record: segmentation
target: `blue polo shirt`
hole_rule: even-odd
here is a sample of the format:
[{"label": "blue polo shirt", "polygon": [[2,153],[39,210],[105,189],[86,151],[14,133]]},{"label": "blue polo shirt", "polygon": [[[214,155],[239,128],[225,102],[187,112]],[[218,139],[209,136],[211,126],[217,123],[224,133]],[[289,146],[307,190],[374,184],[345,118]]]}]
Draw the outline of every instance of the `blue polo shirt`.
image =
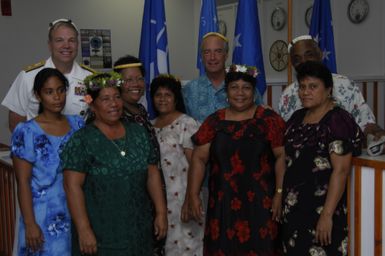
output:
[{"label": "blue polo shirt", "polygon": [[[219,109],[224,108],[228,106],[228,102],[226,100],[227,96],[226,92],[224,88],[224,80],[219,87],[215,88],[210,81],[206,75],[205,75],[191,81],[184,86],[182,91],[187,114],[199,121],[201,124],[205,119],[205,118]],[[256,89],[256,105],[262,104],[262,100],[260,95]]]}]

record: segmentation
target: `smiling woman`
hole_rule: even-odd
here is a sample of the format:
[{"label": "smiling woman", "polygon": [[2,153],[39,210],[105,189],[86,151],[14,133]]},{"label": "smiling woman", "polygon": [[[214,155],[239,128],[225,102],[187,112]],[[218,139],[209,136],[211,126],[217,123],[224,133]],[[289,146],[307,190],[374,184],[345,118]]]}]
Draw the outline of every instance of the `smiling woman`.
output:
[{"label": "smiling woman", "polygon": [[283,138],[285,123],[273,110],[254,104],[257,71],[255,67],[249,67],[242,65],[233,65],[226,69],[225,87],[228,98],[229,107],[219,110],[208,117],[192,137],[196,146],[193,150],[188,182],[188,202],[191,210],[190,215],[198,221],[202,221],[202,201],[199,196],[200,187],[204,177],[206,164],[210,159],[209,184],[209,203],[207,207],[206,228],[204,239],[204,255],[280,255],[280,243],[278,235],[278,223],[281,211],[282,187],[283,176],[285,168],[285,156],[283,148]]},{"label": "smiling woman", "polygon": [[202,222],[198,223],[193,221],[189,221],[188,208],[188,199],[185,203],[186,194],[188,169],[191,162],[191,157],[193,146],[191,139],[191,135],[198,129],[199,123],[192,118],[185,114],[185,108],[181,91],[181,82],[172,75],[161,75],[153,79],[151,86],[151,96],[156,110],[157,116],[153,123],[160,146],[161,166],[165,176],[169,227],[166,241],[165,250],[166,255],[194,255],[198,256],[202,255],[203,245],[202,239],[204,230]]},{"label": "smiling woman", "polygon": [[[124,81],[122,88],[122,96],[124,103],[123,114],[122,118],[127,121],[139,124],[145,128],[158,158],[158,165],[156,166],[160,167],[159,162],[159,158],[160,154],[158,141],[157,141],[154,129],[148,118],[148,114],[144,105],[146,103],[145,90],[145,80],[144,82],[145,70],[143,65],[139,59],[129,54],[118,59],[114,64],[114,71],[120,73]],[[155,244],[154,255],[164,255],[164,241],[159,241],[154,239]],[[164,180],[162,170],[158,168],[162,179],[162,183],[164,184]]]},{"label": "smiling woman", "polygon": [[[120,74],[113,72],[94,75],[85,79],[88,95],[93,99],[90,103],[90,108],[94,113],[94,117],[87,125],[73,136],[61,155],[63,161],[65,190],[67,194],[69,207],[74,224],[72,246],[72,255],[90,254],[107,255],[151,255],[153,250],[153,231],[157,239],[165,237],[167,230],[166,202],[162,194],[162,186],[161,177],[156,165],[158,159],[145,129],[138,124],[121,120],[123,104],[120,94],[120,89],[124,83]],[[151,200],[155,210],[155,219],[151,215]]]}]

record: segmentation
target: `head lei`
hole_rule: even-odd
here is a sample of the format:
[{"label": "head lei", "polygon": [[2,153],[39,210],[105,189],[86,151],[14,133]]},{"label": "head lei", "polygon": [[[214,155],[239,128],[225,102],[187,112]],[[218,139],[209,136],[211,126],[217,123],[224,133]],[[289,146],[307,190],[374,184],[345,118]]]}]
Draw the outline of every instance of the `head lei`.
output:
[{"label": "head lei", "polygon": [[220,38],[226,42],[228,42],[228,40],[225,36],[220,33],[216,32],[209,32],[205,34],[202,38],[202,40],[210,36],[216,36]]},{"label": "head lei", "polygon": [[[94,91],[96,91],[104,88],[115,87],[119,87],[123,84],[123,80],[121,75],[119,73],[111,71],[112,72],[101,73],[97,73],[87,76],[84,80],[84,84],[87,90]],[[88,94],[84,96],[84,101],[89,105],[92,101],[92,97]]]},{"label": "head lei", "polygon": [[288,52],[290,53],[291,48],[298,42],[300,41],[307,40],[314,40],[312,41],[317,42],[317,39],[312,37],[311,35],[303,35],[299,36],[293,39],[288,45]]},{"label": "head lei", "polygon": [[226,68],[226,73],[235,72],[240,72],[251,76],[254,78],[256,78],[259,73],[257,68],[253,66],[250,66],[242,65],[233,64]]},{"label": "head lei", "polygon": [[138,67],[142,66],[142,63],[127,63],[129,64],[124,64],[115,66],[112,68],[117,69],[122,69],[129,68]]}]

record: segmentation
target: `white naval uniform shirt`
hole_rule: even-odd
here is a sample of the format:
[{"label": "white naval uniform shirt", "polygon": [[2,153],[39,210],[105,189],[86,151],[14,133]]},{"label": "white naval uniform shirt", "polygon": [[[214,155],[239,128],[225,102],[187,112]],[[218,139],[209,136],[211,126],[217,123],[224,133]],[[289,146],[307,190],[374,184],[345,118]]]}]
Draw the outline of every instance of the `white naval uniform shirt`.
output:
[{"label": "white naval uniform shirt", "polygon": [[[34,97],[33,88],[34,80],[37,73],[44,68],[56,68],[50,57],[43,66],[29,71],[21,71],[16,78],[10,88],[2,103],[6,107],[10,110],[22,116],[26,116],[28,120],[36,117],[38,113],[39,103],[35,96]],[[65,75],[69,82],[69,86],[66,99],[66,104],[62,114],[74,115],[78,115],[87,108],[87,104],[83,101],[82,102],[83,96],[80,92],[80,88],[84,88],[83,79],[93,73],[83,68],[76,62],[74,62],[71,72]]]}]

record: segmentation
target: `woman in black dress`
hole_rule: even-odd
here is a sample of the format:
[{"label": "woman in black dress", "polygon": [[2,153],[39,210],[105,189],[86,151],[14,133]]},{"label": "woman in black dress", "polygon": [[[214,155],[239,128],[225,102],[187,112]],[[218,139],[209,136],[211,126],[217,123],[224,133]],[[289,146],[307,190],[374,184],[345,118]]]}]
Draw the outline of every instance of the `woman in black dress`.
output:
[{"label": "woman in black dress", "polygon": [[299,82],[299,89],[298,93],[304,108],[295,112],[287,123],[287,129],[285,135],[285,148],[287,164],[287,169],[284,177],[283,210],[283,239],[284,251],[286,255],[347,255],[347,231],[346,181],[351,168],[352,156],[360,155],[362,132],[349,113],[336,105],[331,97],[333,84],[332,76],[327,67],[320,63],[314,62],[307,62],[300,66],[297,73],[297,78]]}]

